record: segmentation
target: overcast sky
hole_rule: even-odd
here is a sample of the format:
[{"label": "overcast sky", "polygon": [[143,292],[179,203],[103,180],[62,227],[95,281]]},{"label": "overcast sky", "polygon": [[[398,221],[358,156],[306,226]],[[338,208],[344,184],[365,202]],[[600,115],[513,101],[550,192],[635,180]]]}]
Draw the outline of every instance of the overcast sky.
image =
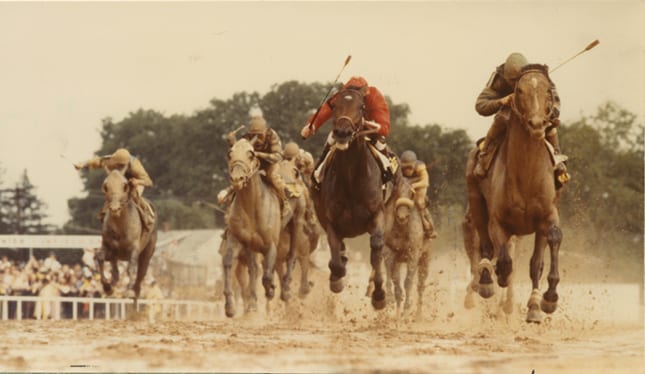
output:
[{"label": "overcast sky", "polygon": [[438,123],[448,128],[465,128],[473,139],[484,135],[492,119],[478,116],[474,110],[474,101],[495,68],[512,52],[523,52],[529,61],[554,66],[580,51],[596,38],[601,43],[552,74],[562,100],[562,120],[567,121],[594,114],[598,106],[610,99],[644,119],[645,111],[645,1],[630,1],[418,2],[372,3],[286,2],[221,3],[215,2],[109,3],[80,2],[64,3],[0,3],[0,165],[4,170],[4,187],[12,187],[26,168],[38,195],[48,204],[49,222],[59,226],[69,219],[67,199],[84,194],[78,173],[60,153],[78,162],[89,158],[100,146],[99,130],[102,118],[111,117],[117,122],[139,108],[158,110],[166,115],[192,113],[208,106],[211,98],[228,99],[235,91],[266,93],[273,84],[295,79],[304,83],[333,81],[348,54],[353,56],[340,80],[361,74],[396,103],[409,103],[413,124]]}]

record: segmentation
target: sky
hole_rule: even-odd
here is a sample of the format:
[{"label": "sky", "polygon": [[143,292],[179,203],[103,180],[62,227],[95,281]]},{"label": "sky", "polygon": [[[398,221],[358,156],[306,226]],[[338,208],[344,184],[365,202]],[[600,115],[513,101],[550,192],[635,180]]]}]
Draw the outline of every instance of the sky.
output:
[{"label": "sky", "polygon": [[166,115],[191,114],[207,107],[212,98],[226,100],[239,91],[267,93],[273,85],[294,79],[306,83],[334,81],[348,55],[353,57],[341,74],[341,81],[360,74],[395,102],[409,104],[412,124],[439,124],[448,129],[464,128],[473,139],[484,136],[492,118],[479,116],[474,109],[475,100],[494,70],[512,52],[522,52],[530,62],[556,66],[598,39],[601,43],[551,74],[562,101],[561,119],[565,122],[596,113],[597,107],[610,100],[637,115],[642,124],[645,111],[645,1],[562,1],[543,1],[315,2],[0,2],[0,163],[2,188],[13,187],[25,169],[38,195],[47,204],[48,222],[58,226],[70,219],[66,200],[85,196],[81,178],[70,162],[88,160],[100,147],[101,120],[110,117],[117,122],[140,108],[158,111]]}]

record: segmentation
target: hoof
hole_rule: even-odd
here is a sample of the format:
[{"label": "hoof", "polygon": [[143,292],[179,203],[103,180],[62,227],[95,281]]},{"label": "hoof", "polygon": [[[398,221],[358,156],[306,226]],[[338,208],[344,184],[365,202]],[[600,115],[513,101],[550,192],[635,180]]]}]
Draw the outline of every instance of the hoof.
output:
[{"label": "hoof", "polygon": [[225,305],[225,313],[228,318],[232,318],[235,314],[235,310],[234,306],[230,303],[227,302]]},{"label": "hoof", "polygon": [[385,308],[386,304],[385,292],[382,290],[375,290],[372,295],[372,304],[375,310],[380,310],[384,308]]},{"label": "hoof", "polygon": [[254,301],[252,301],[248,303],[245,309],[245,314],[257,312],[257,303]]},{"label": "hoof", "polygon": [[471,309],[475,306],[474,301],[473,293],[469,293],[465,296],[464,303],[464,307],[467,309]]},{"label": "hoof", "polygon": [[275,291],[273,287],[270,287],[265,290],[265,296],[267,300],[272,300],[275,294]]},{"label": "hoof", "polygon": [[480,284],[479,287],[478,292],[481,297],[487,299],[493,296],[495,292],[494,287],[492,284]]},{"label": "hoof", "polygon": [[340,278],[335,280],[330,278],[330,290],[335,293],[340,293],[343,289],[344,287],[344,283],[343,278]]},{"label": "hoof", "polygon": [[556,310],[557,306],[557,301],[555,302],[551,302],[544,299],[542,299],[540,305],[542,311],[548,314],[552,313]]},{"label": "hoof", "polygon": [[286,303],[287,302],[291,299],[291,293],[287,291],[288,292],[283,291],[280,296],[282,301]]},{"label": "hoof", "polygon": [[530,307],[527,313],[527,315],[526,322],[531,323],[535,323],[539,324],[542,320],[542,316],[539,309],[536,307]]},{"label": "hoof", "polygon": [[502,305],[502,309],[504,312],[505,313],[509,315],[513,313],[513,303],[511,302],[506,302]]},{"label": "hoof", "polygon": [[304,287],[301,287],[299,291],[299,298],[302,299],[306,298],[307,295],[311,292],[311,288],[308,286]]},{"label": "hoof", "polygon": [[499,277],[497,278],[499,287],[504,288],[508,287],[509,284],[508,277]]}]

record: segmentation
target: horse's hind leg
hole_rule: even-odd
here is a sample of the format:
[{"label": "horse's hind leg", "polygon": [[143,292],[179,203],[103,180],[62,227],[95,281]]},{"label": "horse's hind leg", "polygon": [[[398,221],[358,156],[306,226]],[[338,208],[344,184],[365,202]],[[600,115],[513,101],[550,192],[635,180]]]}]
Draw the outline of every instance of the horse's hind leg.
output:
[{"label": "horse's hind leg", "polygon": [[478,269],[481,258],[479,248],[479,242],[476,230],[472,222],[470,211],[468,211],[464,217],[462,224],[462,228],[464,245],[469,261],[470,266],[471,280],[467,286],[464,304],[465,308],[470,309],[474,307],[474,292],[478,292],[479,288],[479,271]]},{"label": "horse's hind leg", "polygon": [[429,274],[429,260],[430,254],[428,249],[424,249],[421,254],[418,261],[418,278],[417,291],[418,295],[417,310],[417,317],[421,316],[423,307],[423,295],[425,291],[426,284],[425,283]]},{"label": "horse's hind leg", "polygon": [[150,260],[154,252],[156,244],[157,237],[156,236],[156,232],[153,232],[148,242],[143,250],[139,255],[138,260],[136,279],[133,289],[135,294],[135,306],[138,299],[140,295],[141,288],[141,284],[146,276],[149,265]]},{"label": "horse's hind leg", "polygon": [[543,297],[541,304],[541,309],[546,313],[553,313],[557,307],[558,295],[556,289],[559,282],[559,250],[563,236],[560,228],[554,224],[547,230],[547,241],[550,248],[550,270],[547,278],[549,286]]},{"label": "horse's hind leg", "polygon": [[491,262],[494,254],[493,246],[491,242],[488,230],[488,209],[485,201],[479,189],[478,182],[478,177],[468,173],[467,177],[468,201],[469,205],[468,210],[470,221],[476,231],[479,243],[479,256],[480,260],[478,264],[477,272],[479,280],[478,289],[479,294],[484,298],[489,298],[494,294],[494,290],[492,277],[493,269]]}]

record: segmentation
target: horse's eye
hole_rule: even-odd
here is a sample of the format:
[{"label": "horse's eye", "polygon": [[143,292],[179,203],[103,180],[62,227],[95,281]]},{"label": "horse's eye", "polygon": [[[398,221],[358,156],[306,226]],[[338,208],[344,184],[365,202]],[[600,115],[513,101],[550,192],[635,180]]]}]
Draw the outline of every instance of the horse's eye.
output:
[{"label": "horse's eye", "polygon": [[253,151],[249,151],[247,152],[249,160],[253,160],[255,156],[255,153]]},{"label": "horse's eye", "polygon": [[102,186],[102,190],[105,194],[107,191],[107,185],[104,183]]},{"label": "horse's eye", "polygon": [[229,159],[230,161],[231,157],[231,153],[233,152],[229,151],[227,153],[227,159]]}]

